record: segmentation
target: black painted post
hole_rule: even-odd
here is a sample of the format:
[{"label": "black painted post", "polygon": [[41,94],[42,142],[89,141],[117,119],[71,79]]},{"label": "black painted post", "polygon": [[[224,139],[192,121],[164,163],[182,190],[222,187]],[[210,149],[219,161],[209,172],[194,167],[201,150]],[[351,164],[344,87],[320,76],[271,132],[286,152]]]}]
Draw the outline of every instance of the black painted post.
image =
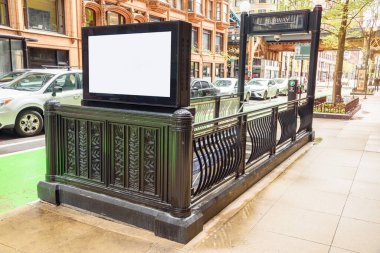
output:
[{"label": "black painted post", "polygon": [[169,187],[171,192],[170,197],[170,202],[172,206],[172,215],[180,218],[189,216],[191,213],[190,207],[191,199],[191,190],[192,184],[191,180],[192,174],[192,155],[193,151],[192,134],[192,124],[193,118],[191,113],[185,109],[176,110],[173,115],[174,124],[171,131],[172,135],[172,140],[170,144],[171,153],[170,156],[170,183]]},{"label": "black painted post", "polygon": [[[293,104],[294,108],[294,116],[296,121],[295,124],[297,124],[297,117],[298,111],[299,101],[297,101]],[[296,127],[295,131],[294,131],[292,136],[291,139],[292,142],[296,141],[297,129]]]},{"label": "black painted post", "polygon": [[60,105],[59,101],[53,99],[47,101],[44,106],[45,112],[44,119],[45,117],[45,133],[46,155],[47,153],[46,160],[46,182],[54,182],[57,174],[57,138],[58,134],[57,129],[57,118],[56,109]]},{"label": "black painted post", "polygon": [[220,106],[221,98],[220,96],[216,96],[215,99],[215,105],[214,118],[219,118],[220,114]]},{"label": "black painted post", "polygon": [[275,143],[270,152],[270,155],[274,155],[276,153],[277,135],[277,131],[278,113],[278,107],[273,107],[275,108],[272,108],[272,129],[275,141]]},{"label": "black painted post", "polygon": [[240,98],[240,104],[244,103],[244,90],[245,72],[246,56],[247,36],[246,28],[248,19],[248,15],[246,12],[242,12],[241,15],[240,37],[239,50],[239,62],[238,91]]},{"label": "black painted post", "polygon": [[25,69],[29,68],[28,50],[27,46],[26,39],[23,39],[22,42],[23,58],[23,62],[24,68],[27,68]]},{"label": "black painted post", "polygon": [[[309,23],[310,21],[310,29],[312,33],[311,36],[311,43],[310,58],[309,69],[308,86],[307,91],[308,103],[309,109],[311,114],[313,114],[314,102],[315,96],[316,82],[318,55],[320,36],[321,21],[322,13],[322,6],[318,4],[310,15]],[[312,131],[312,116],[310,124],[308,131]]]}]

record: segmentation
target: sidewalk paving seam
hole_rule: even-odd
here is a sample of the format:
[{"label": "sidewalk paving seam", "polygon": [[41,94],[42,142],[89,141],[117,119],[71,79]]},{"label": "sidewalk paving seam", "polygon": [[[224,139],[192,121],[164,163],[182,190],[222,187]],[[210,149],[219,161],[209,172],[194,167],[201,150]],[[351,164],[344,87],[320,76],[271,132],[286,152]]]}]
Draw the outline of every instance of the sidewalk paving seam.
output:
[{"label": "sidewalk paving seam", "polygon": [[331,241],[328,253],[330,253],[333,243],[335,239],[336,235],[337,232],[342,219],[345,208],[350,195],[351,195],[351,193],[352,187],[355,181],[355,179],[359,169],[361,161],[362,161],[365,152],[363,149],[362,153],[358,166],[356,167],[355,174],[352,180],[350,187],[349,192],[346,197],[345,203],[344,204],[340,216],[339,214],[339,219],[335,230],[334,233],[333,237]]},{"label": "sidewalk paving seam", "polygon": [[302,238],[295,236],[294,236],[287,234],[277,232],[273,231],[268,231],[264,230],[264,231],[272,233],[283,236],[296,239],[300,240],[314,243],[326,246],[329,246],[329,244],[327,244],[311,240],[305,239],[306,238]]}]

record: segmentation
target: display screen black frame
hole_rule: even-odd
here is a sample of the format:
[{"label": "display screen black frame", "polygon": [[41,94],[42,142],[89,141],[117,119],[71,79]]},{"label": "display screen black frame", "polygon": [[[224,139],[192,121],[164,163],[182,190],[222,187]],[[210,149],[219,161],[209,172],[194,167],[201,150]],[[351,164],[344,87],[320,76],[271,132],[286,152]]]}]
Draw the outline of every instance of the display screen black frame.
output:
[{"label": "display screen black frame", "polygon": [[[134,106],[138,105],[177,108],[190,106],[190,91],[189,87],[190,79],[191,35],[191,24],[183,21],[169,21],[167,22],[158,22],[137,24],[133,24],[110,26],[86,27],[82,28],[82,48],[83,70],[83,105],[93,105],[106,107],[116,105]],[[89,92],[89,62],[88,39],[91,36],[131,34],[144,33],[165,32],[171,32],[171,52],[170,75],[170,97],[162,97],[114,94],[96,93]]]}]

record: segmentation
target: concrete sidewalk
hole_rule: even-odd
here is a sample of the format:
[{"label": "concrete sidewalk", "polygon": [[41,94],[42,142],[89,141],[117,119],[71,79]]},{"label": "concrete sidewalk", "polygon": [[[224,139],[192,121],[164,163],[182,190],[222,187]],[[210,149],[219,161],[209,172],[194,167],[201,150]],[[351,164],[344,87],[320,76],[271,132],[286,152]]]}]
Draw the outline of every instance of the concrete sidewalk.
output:
[{"label": "concrete sidewalk", "polygon": [[[86,213],[62,206],[56,207],[38,202],[26,206],[20,209],[0,215],[0,253],[17,252],[71,252],[105,252],[109,253],[120,252],[259,252],[331,252],[335,253],[354,252],[380,252],[380,95],[374,95],[363,101],[362,110],[350,121],[315,119],[316,142],[307,146],[266,177],[205,225],[204,231],[185,246],[155,236],[150,232],[123,224],[90,215]],[[299,158],[293,162],[294,156]]]}]

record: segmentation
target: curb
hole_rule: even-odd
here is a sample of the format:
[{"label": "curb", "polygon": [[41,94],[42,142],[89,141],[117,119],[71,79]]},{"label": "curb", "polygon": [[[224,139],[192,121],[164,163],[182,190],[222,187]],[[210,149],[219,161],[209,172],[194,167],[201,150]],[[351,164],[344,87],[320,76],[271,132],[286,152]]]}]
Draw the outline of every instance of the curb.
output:
[{"label": "curb", "polygon": [[355,109],[346,114],[342,114],[328,113],[322,113],[314,112],[313,117],[314,118],[318,118],[333,119],[346,120],[350,120],[361,108],[361,104],[359,104]]}]

